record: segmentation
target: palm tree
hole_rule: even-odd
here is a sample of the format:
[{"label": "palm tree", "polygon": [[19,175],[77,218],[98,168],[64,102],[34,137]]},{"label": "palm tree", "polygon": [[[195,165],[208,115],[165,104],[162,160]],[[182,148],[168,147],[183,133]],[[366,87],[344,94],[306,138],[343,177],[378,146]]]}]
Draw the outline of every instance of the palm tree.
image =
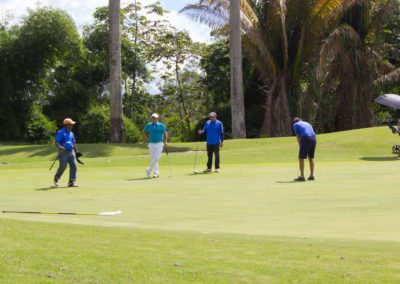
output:
[{"label": "palm tree", "polygon": [[243,92],[243,83],[242,60],[241,32],[240,23],[240,0],[230,0],[229,16],[230,38],[230,79],[231,107],[232,129],[232,138],[246,138],[245,117],[245,112]]},{"label": "palm tree", "polygon": [[[230,83],[231,105],[232,137],[237,139],[246,138],[245,115],[245,111],[243,91],[242,53],[241,34],[241,9],[240,0],[231,0],[228,4],[228,1],[205,1],[201,0],[198,4],[190,5],[181,10],[188,12],[191,10],[205,9],[212,13],[212,9],[214,8],[221,13],[226,13],[223,17],[221,24],[229,22],[230,44]],[[219,9],[221,4],[223,9]],[[203,4],[205,4],[211,5],[209,6]]]},{"label": "palm tree", "polygon": [[109,36],[109,67],[110,79],[109,77],[110,85],[110,121],[111,135],[110,139],[111,143],[124,143],[123,122],[123,108],[122,103],[121,80],[121,50],[120,27],[120,0],[109,0],[109,17],[110,21]]},{"label": "palm tree", "polygon": [[371,104],[374,91],[386,84],[400,81],[400,69],[385,63],[382,57],[382,52],[385,48],[385,44],[380,40],[379,36],[390,13],[399,12],[400,4],[394,0],[387,1],[364,1],[357,4],[347,11],[341,19],[341,25],[330,34],[323,46],[320,53],[320,63],[318,69],[318,77],[322,86],[322,99],[318,114],[321,131],[338,131],[371,126],[373,116],[371,108]]},{"label": "palm tree", "polygon": [[[243,47],[252,63],[257,66],[266,84],[266,100],[264,121],[260,136],[279,136],[291,134],[291,117],[298,113],[298,99],[300,86],[301,72],[305,58],[311,55],[318,45],[317,40],[322,33],[322,29],[337,22],[333,21],[340,16],[342,12],[354,4],[357,0],[296,0],[291,1],[281,0],[260,1],[254,0],[241,0],[240,4],[241,10],[241,25],[243,36]],[[198,4],[188,5],[183,10],[193,18],[207,23],[216,28],[222,28],[227,22],[227,9],[229,5],[229,0],[200,0]]]}]

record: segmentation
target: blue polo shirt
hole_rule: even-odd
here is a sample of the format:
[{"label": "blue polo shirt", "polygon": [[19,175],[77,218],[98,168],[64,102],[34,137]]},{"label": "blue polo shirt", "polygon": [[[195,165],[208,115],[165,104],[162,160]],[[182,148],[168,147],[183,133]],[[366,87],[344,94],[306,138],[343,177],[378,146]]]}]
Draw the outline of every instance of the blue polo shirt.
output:
[{"label": "blue polo shirt", "polygon": [[59,145],[64,147],[67,150],[73,150],[76,143],[75,137],[73,132],[68,130],[68,129],[64,127],[59,130],[58,131],[55,137],[55,141],[58,142]]},{"label": "blue polo shirt", "polygon": [[316,135],[311,125],[308,123],[304,121],[301,121],[294,123],[293,128],[295,134],[300,136],[300,138],[309,137],[315,137]]},{"label": "blue polo shirt", "polygon": [[148,133],[149,135],[149,142],[152,143],[156,143],[163,142],[163,138],[165,131],[166,133],[166,128],[164,124],[159,122],[154,123],[150,122],[145,126],[143,131]]},{"label": "blue polo shirt", "polygon": [[201,132],[202,133],[206,133],[207,135],[206,143],[210,145],[214,145],[222,143],[224,139],[224,133],[223,135],[224,130],[222,122],[218,120],[212,121],[213,120],[208,120],[205,124]]}]

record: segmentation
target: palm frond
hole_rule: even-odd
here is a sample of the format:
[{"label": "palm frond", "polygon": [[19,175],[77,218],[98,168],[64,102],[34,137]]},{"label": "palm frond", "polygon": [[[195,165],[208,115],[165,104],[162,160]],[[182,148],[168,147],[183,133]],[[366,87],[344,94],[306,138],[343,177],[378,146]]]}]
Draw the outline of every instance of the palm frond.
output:
[{"label": "palm frond", "polygon": [[317,79],[320,81],[324,81],[328,74],[332,64],[335,58],[348,52],[354,51],[360,44],[360,38],[358,34],[351,26],[347,25],[342,25],[333,31],[329,36],[323,45],[320,51],[320,59],[319,64],[317,70]]},{"label": "palm frond", "polygon": [[212,29],[221,28],[226,25],[229,21],[229,15],[226,10],[221,7],[211,6],[199,4],[190,4],[181,9],[179,13],[183,13],[195,21],[199,22],[204,23],[211,27]]},{"label": "palm frond", "polygon": [[244,51],[248,54],[252,61],[260,72],[264,77],[264,78],[273,77],[277,74],[277,68],[276,63],[270,51],[267,40],[264,34],[257,29],[253,29],[247,33],[243,38],[243,45]]},{"label": "palm frond", "polygon": [[376,79],[373,83],[375,87],[383,87],[389,85],[396,84],[400,83],[400,68],[397,68],[397,69]]},{"label": "palm frond", "polygon": [[279,7],[280,5],[280,10],[281,28],[282,32],[283,50],[283,55],[285,69],[287,66],[289,58],[288,49],[288,39],[286,29],[286,19],[287,9],[286,0],[280,0]]},{"label": "palm frond", "polygon": [[355,4],[365,0],[317,0],[312,8],[311,13],[312,18],[311,21],[311,27],[315,30],[321,26],[321,21],[339,19],[344,13],[346,11]]}]

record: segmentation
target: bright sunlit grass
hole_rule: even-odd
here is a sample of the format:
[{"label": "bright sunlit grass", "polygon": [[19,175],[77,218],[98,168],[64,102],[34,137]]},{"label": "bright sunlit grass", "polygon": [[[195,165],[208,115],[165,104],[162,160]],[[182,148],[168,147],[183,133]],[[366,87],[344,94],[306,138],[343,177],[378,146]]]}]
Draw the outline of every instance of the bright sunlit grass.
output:
[{"label": "bright sunlit grass", "polygon": [[[158,179],[145,179],[145,169],[149,159],[145,145],[80,145],[85,164],[78,169],[78,189],[66,188],[67,172],[63,176],[61,187],[53,188],[51,183],[55,168],[50,172],[49,167],[56,154],[52,145],[36,146],[0,146],[0,210],[79,212],[97,212],[123,210],[121,215],[109,217],[18,214],[0,214],[0,279],[2,283],[84,282],[119,283],[178,282],[225,283],[237,282],[260,283],[300,282],[305,283],[359,283],[400,281],[400,192],[398,188],[398,158],[391,153],[391,147],[400,139],[385,128],[371,128],[352,131],[319,135],[316,158],[316,182],[292,183],[297,174],[297,145],[294,137],[284,138],[226,141],[221,154],[221,174],[193,175],[196,143],[170,144],[172,177],[168,178],[169,170],[165,153],[160,163],[162,176]],[[205,169],[205,144],[201,142],[196,169]]]}]

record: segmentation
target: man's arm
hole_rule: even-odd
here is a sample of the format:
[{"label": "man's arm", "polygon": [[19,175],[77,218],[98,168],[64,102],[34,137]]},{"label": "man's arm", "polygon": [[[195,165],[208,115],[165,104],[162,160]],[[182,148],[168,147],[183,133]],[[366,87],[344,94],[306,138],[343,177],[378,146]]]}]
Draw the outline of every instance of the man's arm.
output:
[{"label": "man's arm", "polygon": [[146,131],[145,130],[141,133],[143,133],[143,141],[145,144],[148,140],[148,135]]},{"label": "man's arm", "polygon": [[223,146],[224,138],[224,128],[222,123],[221,122],[221,126],[220,141],[221,139],[220,148],[224,147]]},{"label": "man's arm", "polygon": [[300,145],[300,136],[297,134],[296,136],[299,147]]}]

